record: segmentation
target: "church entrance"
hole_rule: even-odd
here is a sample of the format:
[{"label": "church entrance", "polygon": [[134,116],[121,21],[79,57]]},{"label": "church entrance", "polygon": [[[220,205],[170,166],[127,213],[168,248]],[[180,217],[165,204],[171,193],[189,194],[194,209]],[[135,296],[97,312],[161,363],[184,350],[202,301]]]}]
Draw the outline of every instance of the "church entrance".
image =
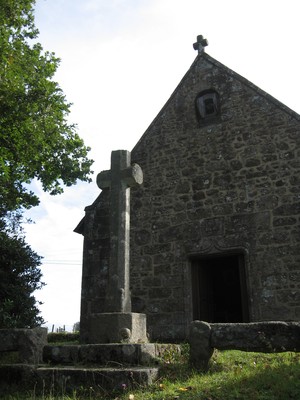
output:
[{"label": "church entrance", "polygon": [[229,322],[249,322],[249,317],[247,295],[246,290],[245,267],[244,255],[240,254],[229,254],[227,255],[220,255],[192,258],[191,263],[192,293],[193,305],[193,320],[200,320],[214,323]]}]

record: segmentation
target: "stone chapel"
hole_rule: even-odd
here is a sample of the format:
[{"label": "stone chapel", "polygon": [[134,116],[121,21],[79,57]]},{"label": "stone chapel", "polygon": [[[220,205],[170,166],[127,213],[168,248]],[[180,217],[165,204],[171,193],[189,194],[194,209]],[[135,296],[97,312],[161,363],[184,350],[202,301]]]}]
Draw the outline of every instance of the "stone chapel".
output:
[{"label": "stone chapel", "polygon": [[[206,41],[200,36],[194,46],[199,52],[190,68],[159,113],[131,151],[132,162],[141,165],[144,177],[144,184],[131,190],[130,280],[133,311],[147,314],[147,327],[151,340],[178,341],[186,338],[191,320],[197,319],[210,322],[245,322],[274,320],[291,321],[300,320],[300,116],[250,82],[204,52]],[[86,208],[86,215],[74,231],[84,235],[81,317],[81,341],[89,343],[88,328],[90,315],[103,311],[109,264],[109,189],[104,189],[94,203]]]}]

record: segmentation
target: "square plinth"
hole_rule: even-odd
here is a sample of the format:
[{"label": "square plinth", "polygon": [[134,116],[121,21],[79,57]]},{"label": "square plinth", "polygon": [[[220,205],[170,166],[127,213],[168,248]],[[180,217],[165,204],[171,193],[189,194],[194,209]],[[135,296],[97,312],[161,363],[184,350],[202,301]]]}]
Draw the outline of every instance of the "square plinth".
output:
[{"label": "square plinth", "polygon": [[102,343],[148,343],[146,327],[146,315],[139,313],[119,313],[106,313],[92,314],[90,320],[89,338],[88,342],[93,344]]}]

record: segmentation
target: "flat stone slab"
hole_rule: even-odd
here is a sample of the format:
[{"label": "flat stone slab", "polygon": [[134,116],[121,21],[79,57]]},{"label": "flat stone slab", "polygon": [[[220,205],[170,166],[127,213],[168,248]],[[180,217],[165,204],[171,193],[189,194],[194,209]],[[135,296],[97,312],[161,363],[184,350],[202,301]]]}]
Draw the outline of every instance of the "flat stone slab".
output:
[{"label": "flat stone slab", "polygon": [[75,390],[84,390],[88,393],[100,392],[110,390],[120,391],[125,388],[132,388],[136,387],[147,386],[155,382],[158,377],[158,367],[134,367],[120,368],[74,367],[52,367],[25,365],[4,365],[0,366],[0,385],[1,389],[7,387],[7,389],[14,387],[27,390],[35,390],[35,393],[42,393],[46,394],[51,393],[71,393]]},{"label": "flat stone slab", "polygon": [[48,345],[44,347],[43,358],[45,363],[58,364],[86,364],[84,365],[95,364],[105,366],[125,366],[129,365],[133,366],[142,365],[155,365],[159,363],[159,359],[163,358],[165,353],[170,351],[180,353],[181,347],[175,344],[161,344],[148,343],[144,344],[101,344],[79,345],[68,345],[58,346]]},{"label": "flat stone slab", "polygon": [[270,321],[266,321],[246,323],[209,323],[196,320],[191,323],[189,338],[190,348],[190,361],[193,366],[203,371],[207,370],[209,361],[214,349],[225,350],[239,350],[253,352],[262,352],[269,353],[290,351],[295,352],[300,351],[300,322]]},{"label": "flat stone slab", "polygon": [[210,346],[221,350],[232,349],[259,352],[271,352],[300,351],[300,322],[268,321],[264,322],[240,323],[214,323],[210,324],[211,328],[211,339]]}]

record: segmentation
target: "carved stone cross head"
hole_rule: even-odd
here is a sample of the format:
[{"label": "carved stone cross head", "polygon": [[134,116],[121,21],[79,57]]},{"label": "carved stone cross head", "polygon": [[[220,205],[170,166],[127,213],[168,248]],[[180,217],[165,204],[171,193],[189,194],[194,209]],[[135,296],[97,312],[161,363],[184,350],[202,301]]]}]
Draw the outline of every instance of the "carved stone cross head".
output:
[{"label": "carved stone cross head", "polygon": [[133,187],[142,184],[143,180],[143,174],[141,169],[139,165],[137,164],[130,165],[130,152],[123,150],[119,150],[117,151],[113,151],[111,157],[111,170],[106,170],[99,173],[97,177],[97,184],[100,189],[112,188],[114,184],[120,185],[120,184],[124,186],[124,188],[129,187]]},{"label": "carved stone cross head", "polygon": [[198,54],[200,54],[205,51],[204,50],[205,47],[208,46],[208,42],[207,39],[203,39],[205,38],[201,35],[198,35],[197,38],[197,43],[196,41],[193,45],[194,50],[198,50]]}]

